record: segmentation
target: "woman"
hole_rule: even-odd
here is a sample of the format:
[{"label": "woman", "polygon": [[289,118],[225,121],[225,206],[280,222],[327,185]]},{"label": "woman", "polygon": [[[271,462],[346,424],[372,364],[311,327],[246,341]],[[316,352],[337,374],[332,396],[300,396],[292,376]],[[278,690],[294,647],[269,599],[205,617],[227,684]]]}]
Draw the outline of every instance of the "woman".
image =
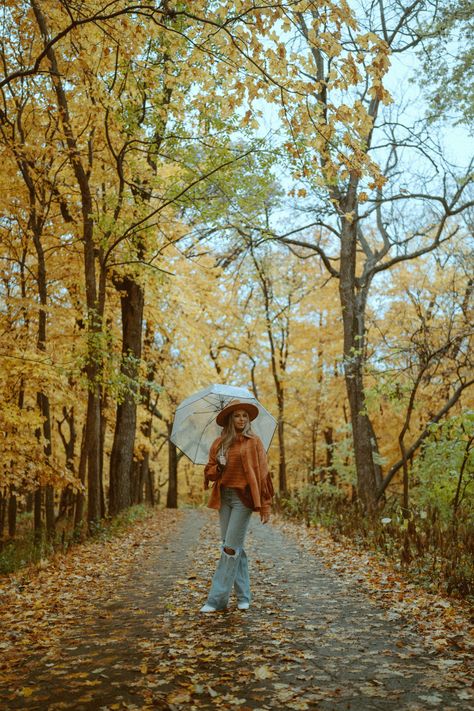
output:
[{"label": "woman", "polygon": [[209,485],[209,480],[214,482],[208,506],[219,510],[222,545],[222,552],[205,605],[201,608],[201,612],[213,612],[226,609],[231,591],[234,586],[239,610],[249,609],[251,599],[247,557],[243,546],[252,511],[259,511],[262,523],[268,523],[272,497],[274,493],[271,479],[269,474],[265,449],[259,437],[251,431],[251,423],[258,415],[258,408],[252,404],[233,401],[216,416],[216,424],[223,427],[223,431],[210,448],[209,461],[205,468],[205,490]]}]

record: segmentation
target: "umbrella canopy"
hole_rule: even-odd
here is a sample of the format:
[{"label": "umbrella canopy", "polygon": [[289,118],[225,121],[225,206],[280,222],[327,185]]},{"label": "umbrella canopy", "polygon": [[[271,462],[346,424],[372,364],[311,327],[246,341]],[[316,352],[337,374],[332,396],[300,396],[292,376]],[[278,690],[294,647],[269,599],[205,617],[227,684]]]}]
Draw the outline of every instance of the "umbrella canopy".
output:
[{"label": "umbrella canopy", "polygon": [[262,440],[264,447],[268,450],[278,422],[259,402],[247,388],[216,384],[204,389],[185,399],[177,408],[170,439],[194,464],[207,464],[210,446],[221,433],[223,428],[216,424],[216,416],[225,407],[234,401],[238,401],[255,404],[259,411],[258,415],[252,423],[252,429]]}]

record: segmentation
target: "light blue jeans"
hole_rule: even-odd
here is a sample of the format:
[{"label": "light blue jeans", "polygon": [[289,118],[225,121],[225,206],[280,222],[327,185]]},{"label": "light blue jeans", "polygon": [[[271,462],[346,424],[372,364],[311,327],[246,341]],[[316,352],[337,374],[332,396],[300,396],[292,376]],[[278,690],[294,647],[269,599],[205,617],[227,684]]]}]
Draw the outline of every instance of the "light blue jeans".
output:
[{"label": "light blue jeans", "polygon": [[[217,609],[225,609],[228,604],[230,594],[234,586],[238,602],[250,602],[251,598],[247,556],[243,547],[246,534],[250,520],[252,510],[245,506],[234,489],[221,486],[221,506],[219,513],[222,544],[222,550],[216,571],[214,575],[208,597],[207,603]],[[232,549],[236,552],[232,555],[225,552],[224,548]]]}]

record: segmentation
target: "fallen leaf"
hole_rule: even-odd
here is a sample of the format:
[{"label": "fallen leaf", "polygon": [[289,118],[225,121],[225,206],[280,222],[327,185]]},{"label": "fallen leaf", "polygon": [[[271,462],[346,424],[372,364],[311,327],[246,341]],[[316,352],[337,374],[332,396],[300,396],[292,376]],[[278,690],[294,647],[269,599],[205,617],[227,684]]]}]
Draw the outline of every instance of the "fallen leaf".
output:
[{"label": "fallen leaf", "polygon": [[18,694],[26,698],[30,697],[36,690],[37,692],[37,687],[23,687],[19,690]]},{"label": "fallen leaf", "polygon": [[253,670],[254,674],[257,679],[262,680],[270,678],[273,676],[273,673],[267,665],[263,665]]}]

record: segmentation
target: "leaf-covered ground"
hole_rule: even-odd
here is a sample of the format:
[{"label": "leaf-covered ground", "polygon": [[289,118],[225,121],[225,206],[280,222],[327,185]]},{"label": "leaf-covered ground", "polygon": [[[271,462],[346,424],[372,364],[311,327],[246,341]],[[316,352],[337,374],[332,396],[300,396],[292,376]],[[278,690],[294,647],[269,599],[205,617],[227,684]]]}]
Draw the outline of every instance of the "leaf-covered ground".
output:
[{"label": "leaf-covered ground", "polygon": [[315,709],[340,711],[403,710],[410,711],[471,709],[474,703],[473,675],[474,643],[468,608],[454,601],[422,593],[374,557],[333,541],[323,530],[312,530],[282,521],[264,527],[254,515],[247,539],[254,599],[250,611],[238,612],[233,599],[228,612],[206,615],[199,614],[219,552],[216,512],[189,510],[179,512],[159,511],[122,538],[106,542],[90,542],[40,568],[4,579],[0,584],[0,709]]}]

